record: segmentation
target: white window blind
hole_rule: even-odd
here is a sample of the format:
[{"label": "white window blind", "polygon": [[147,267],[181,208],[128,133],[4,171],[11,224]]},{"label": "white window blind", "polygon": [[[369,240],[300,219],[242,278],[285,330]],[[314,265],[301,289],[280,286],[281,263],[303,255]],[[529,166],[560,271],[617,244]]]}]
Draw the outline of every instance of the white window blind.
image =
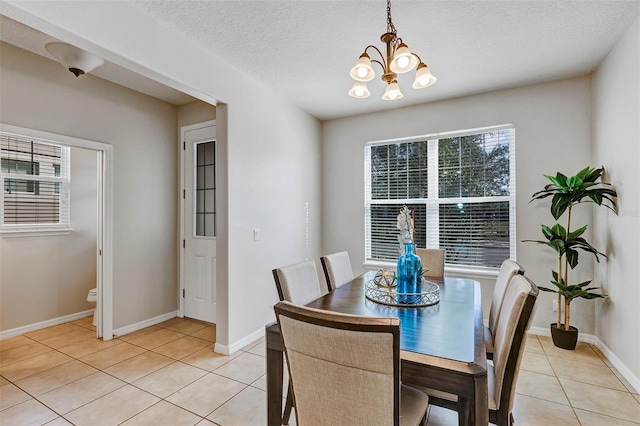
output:
[{"label": "white window blind", "polygon": [[446,264],[498,267],[505,258],[515,258],[515,176],[514,129],[510,125],[447,134],[433,135],[410,139],[369,143],[365,148],[365,248],[367,261],[397,259],[399,247],[396,221],[399,210],[404,204],[413,211],[415,226],[414,240],[418,248],[446,248]]},{"label": "white window blind", "polygon": [[69,148],[49,142],[0,132],[0,230],[5,231],[64,229],[69,228],[69,186],[70,178],[69,165],[70,159]]}]

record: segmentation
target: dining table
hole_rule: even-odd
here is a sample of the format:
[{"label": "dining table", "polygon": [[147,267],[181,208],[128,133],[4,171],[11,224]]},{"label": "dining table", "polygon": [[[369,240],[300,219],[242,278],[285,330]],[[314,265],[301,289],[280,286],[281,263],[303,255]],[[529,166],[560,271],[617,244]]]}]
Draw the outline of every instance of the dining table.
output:
[{"label": "dining table", "polygon": [[[366,286],[372,283],[377,271],[368,271],[360,276],[311,302],[305,306],[330,311],[374,317],[395,317],[400,319],[401,383],[408,385],[415,385],[457,396],[458,419],[460,425],[488,425],[487,359],[484,338],[480,284],[473,279],[448,277],[427,279],[438,286],[439,302],[427,307],[393,306],[376,302],[365,296]],[[274,426],[281,424],[283,395],[283,358],[284,348],[277,322],[265,326],[266,340],[267,408],[268,424]]]}]

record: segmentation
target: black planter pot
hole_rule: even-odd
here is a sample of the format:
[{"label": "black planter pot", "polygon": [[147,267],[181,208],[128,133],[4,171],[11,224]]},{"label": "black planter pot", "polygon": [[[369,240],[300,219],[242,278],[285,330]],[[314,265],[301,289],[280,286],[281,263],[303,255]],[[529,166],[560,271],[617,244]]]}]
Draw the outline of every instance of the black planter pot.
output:
[{"label": "black planter pot", "polygon": [[550,327],[552,338],[554,345],[560,348],[570,350],[574,350],[576,346],[577,342],[578,334],[578,329],[570,325],[570,330],[566,331],[563,324],[560,325],[560,328],[557,327],[557,323],[551,323]]}]

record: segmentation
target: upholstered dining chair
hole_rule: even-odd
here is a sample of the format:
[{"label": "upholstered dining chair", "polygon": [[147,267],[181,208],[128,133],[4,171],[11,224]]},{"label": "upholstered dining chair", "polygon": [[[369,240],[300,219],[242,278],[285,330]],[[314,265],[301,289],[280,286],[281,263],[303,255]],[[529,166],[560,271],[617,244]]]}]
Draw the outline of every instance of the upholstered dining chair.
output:
[{"label": "upholstered dining chair", "polygon": [[273,274],[279,297],[279,299],[302,305],[306,304],[320,297],[321,293],[315,262],[311,260],[307,260],[302,262],[274,269]]},{"label": "upholstered dining chair", "polygon": [[353,277],[353,272],[348,252],[344,251],[323,256],[320,258],[329,291],[332,291],[339,287],[352,281]]},{"label": "upholstered dining chair", "polygon": [[484,328],[484,339],[488,359],[493,359],[493,355],[494,339],[493,335],[496,328],[500,310],[502,306],[505,293],[507,286],[510,282],[512,277],[517,274],[524,274],[524,268],[516,262],[510,259],[505,259],[502,264],[494,286],[493,296],[489,313],[488,323]]},{"label": "upholstered dining chair", "polygon": [[[318,298],[322,295],[320,289],[316,266],[314,261],[308,260],[302,262],[275,269],[272,271],[280,300],[302,305],[304,305]],[[288,424],[292,408],[295,404],[295,398],[292,391],[291,383],[289,383],[288,389],[282,421],[284,425]]]},{"label": "upholstered dining chair", "polygon": [[[526,341],[526,333],[529,328],[533,313],[534,307],[539,291],[535,284],[523,275],[516,274],[511,279],[507,287],[494,334],[494,356],[493,363],[487,362],[487,369],[489,421],[499,426],[511,426],[514,422],[512,412],[519,369]],[[424,388],[416,387],[429,395],[431,404],[455,410],[459,412],[456,395]]]},{"label": "upholstered dining chair", "polygon": [[423,275],[424,277],[441,278],[444,276],[444,265],[446,250],[444,249],[428,249],[416,248],[416,253],[421,259],[422,268],[428,270]]},{"label": "upholstered dining chair", "polygon": [[400,383],[400,321],[396,318],[375,318],[344,314],[309,308],[285,302],[280,302],[274,307],[284,346],[288,369],[296,400],[296,425],[424,425],[429,398],[426,394]]}]

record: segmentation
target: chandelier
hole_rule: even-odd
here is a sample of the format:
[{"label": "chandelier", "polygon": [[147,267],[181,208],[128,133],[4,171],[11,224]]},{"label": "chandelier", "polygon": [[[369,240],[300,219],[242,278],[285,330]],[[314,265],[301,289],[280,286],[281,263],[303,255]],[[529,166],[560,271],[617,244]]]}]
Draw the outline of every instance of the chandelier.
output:
[{"label": "chandelier", "polygon": [[[418,55],[410,51],[407,45],[399,38],[391,17],[391,7],[390,0],[387,0],[387,32],[380,37],[381,41],[386,44],[386,56],[374,45],[367,46],[355,65],[350,71],[350,75],[355,81],[349,93],[354,98],[365,98],[371,96],[366,83],[375,77],[372,61],[381,66],[383,73],[381,77],[387,84],[382,100],[395,100],[403,97],[397,82],[397,75],[408,72],[417,67],[415,79],[412,88],[417,89],[425,88],[434,84],[437,80],[433,75],[426,64],[424,64]],[[370,48],[374,49],[379,56],[380,60],[370,58],[367,52]]]}]

